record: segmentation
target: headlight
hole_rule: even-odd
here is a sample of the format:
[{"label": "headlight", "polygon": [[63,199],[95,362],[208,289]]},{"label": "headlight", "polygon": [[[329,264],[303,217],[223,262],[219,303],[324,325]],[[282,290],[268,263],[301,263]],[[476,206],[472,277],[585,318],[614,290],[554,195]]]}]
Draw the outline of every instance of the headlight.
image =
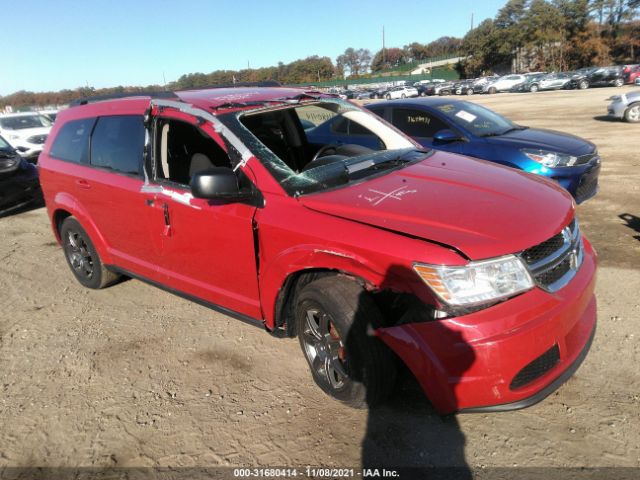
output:
[{"label": "headlight", "polygon": [[513,255],[509,255],[498,258],[470,263],[463,266],[431,265],[416,263],[412,267],[421,278],[436,294],[445,303],[452,306],[468,306],[491,302],[523,292],[532,288],[534,284],[529,272],[520,259]]},{"label": "headlight", "polygon": [[530,149],[522,149],[521,151],[529,158],[547,167],[569,167],[574,165],[577,160],[577,157],[561,153],[542,150]]}]

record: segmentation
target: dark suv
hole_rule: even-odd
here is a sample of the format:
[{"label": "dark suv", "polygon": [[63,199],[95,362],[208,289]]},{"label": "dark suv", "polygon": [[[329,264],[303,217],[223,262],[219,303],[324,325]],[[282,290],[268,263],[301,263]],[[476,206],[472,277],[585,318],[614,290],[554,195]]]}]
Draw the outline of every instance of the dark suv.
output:
[{"label": "dark suv", "polygon": [[[422,147],[372,113],[340,98],[302,89],[245,87],[187,91],[82,103],[60,112],[40,159],[42,185],[54,233],[77,280],[89,288],[104,288],[123,275],[143,280],[284,337],[297,336],[315,382],[331,396],[355,407],[380,402],[393,388],[397,360],[410,367],[437,411],[514,409],[533,404],[552,392],[572,374],[588,351],[596,324],[595,253],[580,231],[571,196],[552,181],[517,170]],[[348,122],[349,142],[310,143],[302,121],[318,125],[336,117]],[[363,135],[379,139],[370,148],[360,144]],[[295,361],[283,355],[279,362]]]},{"label": "dark suv", "polygon": [[584,89],[595,86],[611,86],[620,87],[625,84],[623,68],[619,66],[609,66],[607,67],[591,67],[578,70],[572,74],[572,78],[567,84],[565,88],[573,88]]},{"label": "dark suv", "polygon": [[42,197],[38,177],[37,168],[20,156],[17,152],[4,138],[0,136],[0,216],[28,205],[39,205],[42,201]]}]

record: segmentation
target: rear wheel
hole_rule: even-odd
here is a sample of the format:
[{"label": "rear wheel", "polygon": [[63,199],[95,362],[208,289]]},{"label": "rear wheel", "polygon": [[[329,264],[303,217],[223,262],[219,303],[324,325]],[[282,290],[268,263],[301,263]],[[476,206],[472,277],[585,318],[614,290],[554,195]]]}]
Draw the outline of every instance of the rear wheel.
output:
[{"label": "rear wheel", "polygon": [[401,98],[404,99],[406,98],[406,96],[403,92],[403,94],[401,94]]},{"label": "rear wheel", "polygon": [[61,227],[60,234],[66,259],[69,266],[76,278],[83,286],[94,289],[98,289],[103,288],[115,282],[120,276],[106,269],[102,263],[98,254],[94,246],[87,233],[76,219],[72,217],[69,217],[64,220]]},{"label": "rear wheel", "polygon": [[640,103],[635,103],[630,106],[625,112],[624,117],[627,122],[636,123],[640,122]]},{"label": "rear wheel", "polygon": [[624,80],[620,78],[617,78],[613,83],[614,86],[617,87],[622,87],[624,83]]},{"label": "rear wheel", "polygon": [[494,87],[490,87],[488,90],[489,95],[490,94],[494,94],[497,93],[497,89]]},{"label": "rear wheel", "polygon": [[376,405],[384,400],[393,389],[396,373],[395,358],[385,345],[370,332],[382,324],[381,314],[369,294],[353,281],[338,277],[332,276],[319,279],[305,286],[297,296],[296,309],[296,324],[299,341],[315,382],[326,393],[338,400],[356,408]]},{"label": "rear wheel", "polygon": [[465,93],[467,94],[465,95],[473,95],[474,93],[474,92],[473,88],[468,88]]},{"label": "rear wheel", "polygon": [[538,91],[539,89],[538,85],[534,84],[530,86],[529,91],[534,93]]},{"label": "rear wheel", "polygon": [[390,100],[391,98],[392,97],[388,94],[385,96],[386,100]]},{"label": "rear wheel", "polygon": [[589,87],[589,83],[585,80],[583,80],[578,83],[578,88],[581,89],[587,89]]}]

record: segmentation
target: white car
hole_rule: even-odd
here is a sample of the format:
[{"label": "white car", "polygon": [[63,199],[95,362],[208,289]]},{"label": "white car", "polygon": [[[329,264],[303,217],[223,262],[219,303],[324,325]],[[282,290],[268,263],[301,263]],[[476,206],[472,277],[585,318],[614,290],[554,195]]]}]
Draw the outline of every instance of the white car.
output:
[{"label": "white car", "polygon": [[492,94],[499,92],[508,91],[517,84],[525,81],[527,77],[525,75],[516,74],[512,75],[506,75],[497,79],[496,81],[489,83],[484,87],[483,92]]},{"label": "white car", "polygon": [[399,87],[394,87],[386,92],[385,96],[386,100],[403,98],[415,97],[419,96],[419,92],[415,87],[405,86],[397,86]]},{"label": "white car", "polygon": [[0,115],[0,136],[4,137],[21,156],[32,161],[36,161],[42,150],[47,137],[51,129],[52,123],[48,118],[35,112],[27,112],[23,113],[15,113]]},{"label": "white car", "polygon": [[631,123],[636,123],[640,122],[640,91],[635,91],[624,94],[613,96],[608,99],[612,101],[608,107],[608,115],[615,118],[623,119]]}]

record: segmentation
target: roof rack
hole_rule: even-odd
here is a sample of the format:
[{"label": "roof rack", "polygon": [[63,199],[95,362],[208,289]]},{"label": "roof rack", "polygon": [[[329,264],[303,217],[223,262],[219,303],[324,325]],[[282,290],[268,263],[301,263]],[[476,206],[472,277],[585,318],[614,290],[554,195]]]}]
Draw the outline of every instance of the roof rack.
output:
[{"label": "roof rack", "polygon": [[[82,98],[69,102],[71,107],[108,100],[135,97],[168,98],[178,99],[179,98],[174,91],[141,91],[137,92],[124,92],[100,95]],[[219,84],[204,86],[199,86],[195,88],[183,90],[202,90],[220,88],[258,87],[279,87],[282,85],[278,82],[273,80],[268,81],[254,82],[239,82],[227,84]]]},{"label": "roof rack", "polygon": [[168,98],[178,98],[174,92],[170,91],[140,91],[138,92],[124,92],[86,97],[74,100],[70,103],[70,107],[78,106],[101,101],[134,97]]}]

